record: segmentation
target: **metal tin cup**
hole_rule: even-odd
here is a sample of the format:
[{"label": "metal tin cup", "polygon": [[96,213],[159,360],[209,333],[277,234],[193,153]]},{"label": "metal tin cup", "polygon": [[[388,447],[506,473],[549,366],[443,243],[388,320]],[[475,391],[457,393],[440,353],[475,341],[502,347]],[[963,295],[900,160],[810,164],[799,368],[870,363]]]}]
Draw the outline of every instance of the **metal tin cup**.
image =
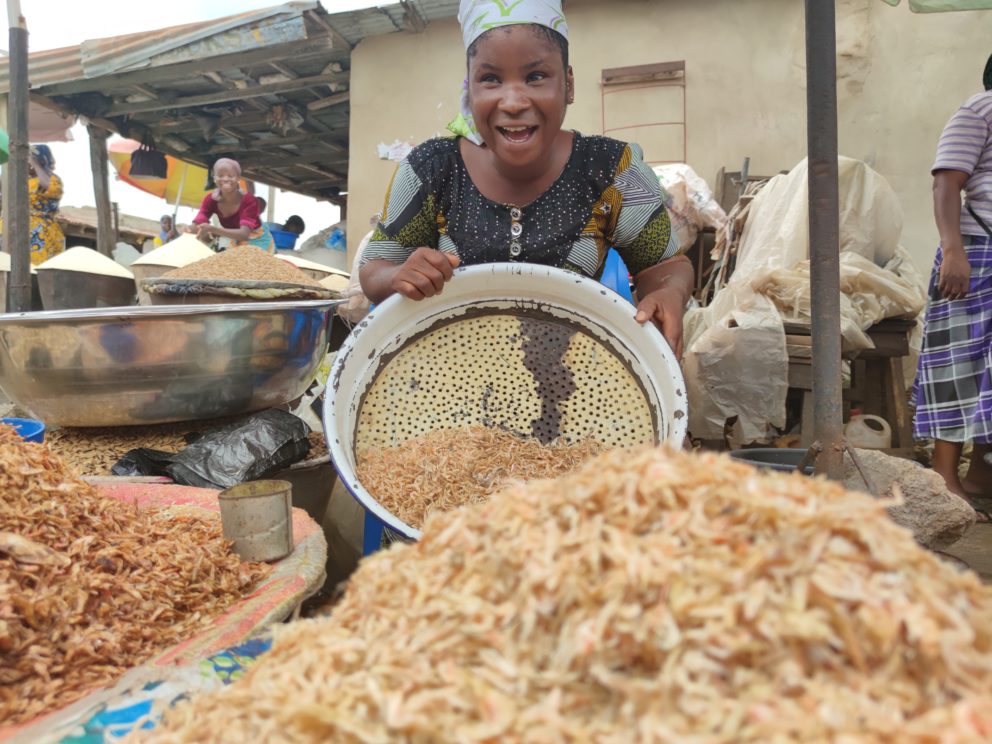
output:
[{"label": "metal tin cup", "polygon": [[234,550],[244,561],[271,561],[280,559],[290,554],[293,548],[291,483],[279,480],[265,480],[238,484],[219,493],[220,510],[224,538],[234,541]]}]

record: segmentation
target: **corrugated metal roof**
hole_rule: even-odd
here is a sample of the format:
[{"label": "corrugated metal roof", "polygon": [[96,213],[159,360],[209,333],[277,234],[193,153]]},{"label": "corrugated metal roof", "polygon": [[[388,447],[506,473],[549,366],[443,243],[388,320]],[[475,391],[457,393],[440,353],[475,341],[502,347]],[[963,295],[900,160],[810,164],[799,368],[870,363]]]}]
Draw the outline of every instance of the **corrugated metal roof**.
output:
[{"label": "corrugated metal roof", "polygon": [[[34,88],[61,81],[82,78],[84,75],[78,46],[35,52],[29,55],[28,74],[30,85]],[[3,57],[0,61],[0,93],[5,93],[9,91],[9,58]]]},{"label": "corrugated metal roof", "polygon": [[[295,2],[211,21],[188,24],[122,36],[84,41],[80,46],[34,52],[29,55],[29,80],[34,91],[58,83],[99,77],[106,74],[157,64],[170,64],[182,60],[167,54],[188,46],[191,55],[207,58],[213,54],[224,54],[239,51],[238,44],[242,42],[256,47],[306,38],[301,22],[286,24],[286,20],[300,19],[305,11],[322,10],[320,3],[315,0]],[[5,58],[0,61],[0,93],[9,91],[9,61]],[[227,31],[247,28],[248,35],[236,33],[212,48],[207,42],[212,37],[222,37]]]},{"label": "corrugated metal roof", "polygon": [[[400,31],[406,28],[405,19],[406,9],[399,3],[333,14],[326,19],[353,47],[364,38]],[[427,22],[456,16],[460,0],[412,0],[411,4],[422,19]]]},{"label": "corrugated metal roof", "polygon": [[[291,22],[309,11],[319,12],[328,24],[353,46],[366,37],[390,33],[406,29],[405,8],[399,3],[328,15],[317,0],[299,0],[270,8],[231,16],[216,20],[182,25],[122,36],[88,40],[78,46],[35,52],[29,55],[29,79],[34,90],[59,83],[91,78],[142,67],[170,64],[192,58],[205,58],[238,50],[238,44],[251,42],[255,46],[299,40],[300,25]],[[411,0],[411,5],[425,22],[457,16],[458,0]],[[8,61],[0,58],[0,94],[9,91]],[[225,32],[249,28],[249,35],[235,33],[224,39]],[[251,32],[254,25],[258,33]]]},{"label": "corrugated metal roof", "polygon": [[[302,40],[307,36],[302,23],[302,13],[320,8],[320,4],[315,1],[303,2],[291,2],[281,6],[226,17],[218,20],[117,37],[84,41],[79,48],[86,77],[93,78],[113,73],[236,52],[249,48]],[[219,37],[221,41],[208,48],[203,47],[205,42]],[[182,55],[170,54],[179,50],[186,52]]]}]

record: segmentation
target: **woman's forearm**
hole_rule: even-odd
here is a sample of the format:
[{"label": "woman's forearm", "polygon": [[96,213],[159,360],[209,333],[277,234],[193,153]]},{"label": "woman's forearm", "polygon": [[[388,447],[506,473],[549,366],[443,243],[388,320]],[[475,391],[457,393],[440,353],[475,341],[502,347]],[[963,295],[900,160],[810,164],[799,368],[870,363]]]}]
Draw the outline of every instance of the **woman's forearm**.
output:
[{"label": "woman's forearm", "polygon": [[934,216],[940,239],[940,243],[943,251],[963,249],[960,229],[961,207],[961,193],[967,181],[968,176],[964,172],[949,170],[939,170],[934,174],[933,183],[933,202]]},{"label": "woman's forearm", "polygon": [[679,293],[684,305],[689,299],[694,288],[694,272],[691,262],[684,256],[676,256],[640,272],[633,278],[638,298],[643,298],[653,292],[663,289]]},{"label": "woman's forearm", "polygon": [[369,261],[359,269],[359,279],[363,292],[373,304],[378,304],[396,292],[392,286],[392,281],[401,266],[383,259],[375,259]]},{"label": "woman's forearm", "polygon": [[243,226],[235,229],[231,229],[215,226],[210,228],[211,234],[218,237],[225,237],[240,242],[247,241],[251,233],[248,228]]}]

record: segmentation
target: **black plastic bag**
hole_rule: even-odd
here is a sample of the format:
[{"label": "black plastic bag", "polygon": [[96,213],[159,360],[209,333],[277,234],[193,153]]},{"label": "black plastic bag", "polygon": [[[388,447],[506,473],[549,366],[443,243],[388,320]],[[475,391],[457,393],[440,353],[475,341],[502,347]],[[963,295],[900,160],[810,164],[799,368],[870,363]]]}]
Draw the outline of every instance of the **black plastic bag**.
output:
[{"label": "black plastic bag", "polygon": [[210,488],[225,488],[259,478],[303,459],[309,451],[308,433],[310,429],[303,420],[288,412],[272,408],[243,420],[204,434],[182,451],[174,454],[148,449],[138,449],[128,452],[112,469],[113,475],[167,475],[179,484]]}]

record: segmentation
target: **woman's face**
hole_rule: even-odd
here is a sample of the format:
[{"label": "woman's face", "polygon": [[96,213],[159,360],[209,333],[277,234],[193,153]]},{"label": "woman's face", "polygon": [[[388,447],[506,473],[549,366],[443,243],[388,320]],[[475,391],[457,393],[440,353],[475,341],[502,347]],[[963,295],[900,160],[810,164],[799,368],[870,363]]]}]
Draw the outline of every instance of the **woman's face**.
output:
[{"label": "woman's face", "polygon": [[527,169],[548,158],[565,117],[567,96],[573,84],[571,68],[565,70],[560,48],[529,25],[514,25],[490,31],[478,40],[475,55],[469,59],[469,102],[476,125],[486,144],[501,163],[510,168]]},{"label": "woman's face", "polygon": [[218,188],[222,194],[230,194],[237,190],[239,178],[237,172],[231,167],[226,165],[222,165],[214,169],[214,180]]}]

